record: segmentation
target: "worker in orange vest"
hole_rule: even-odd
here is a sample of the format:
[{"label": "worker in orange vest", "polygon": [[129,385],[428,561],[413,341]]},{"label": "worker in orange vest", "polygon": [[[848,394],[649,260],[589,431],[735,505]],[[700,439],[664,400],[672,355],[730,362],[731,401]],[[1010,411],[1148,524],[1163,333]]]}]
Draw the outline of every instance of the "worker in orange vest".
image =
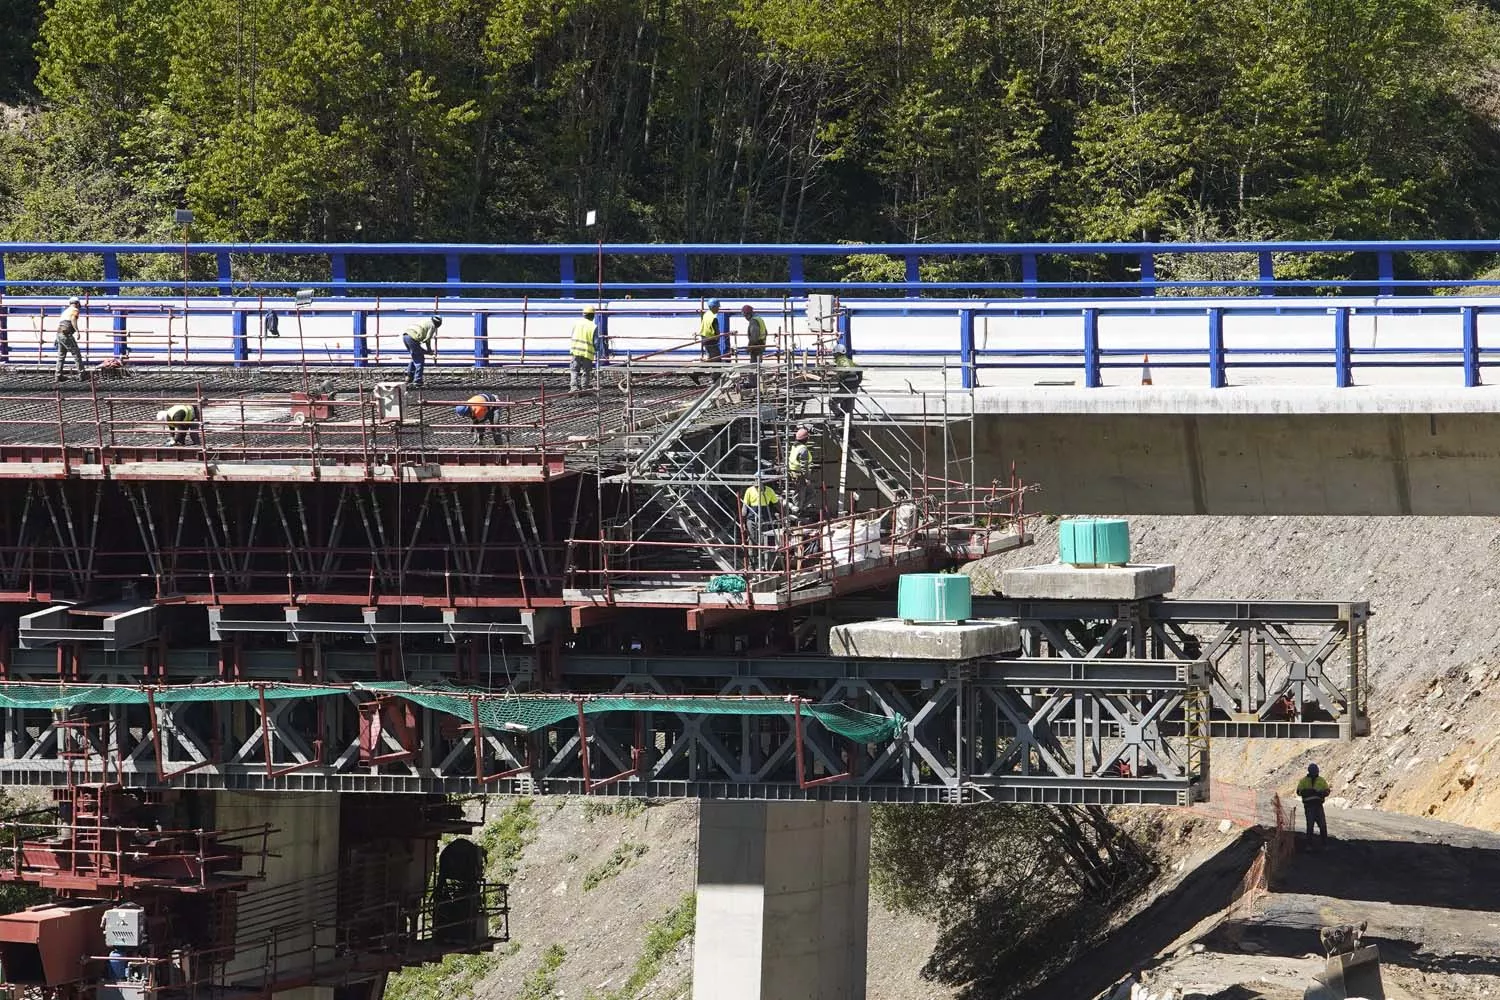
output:
[{"label": "worker in orange vest", "polygon": [[472,425],[474,442],[482,444],[487,434],[493,444],[502,444],[503,429],[495,425],[499,411],[499,398],[495,393],[485,392],[470,397],[465,404],[455,407],[454,411],[457,416],[470,418]]}]

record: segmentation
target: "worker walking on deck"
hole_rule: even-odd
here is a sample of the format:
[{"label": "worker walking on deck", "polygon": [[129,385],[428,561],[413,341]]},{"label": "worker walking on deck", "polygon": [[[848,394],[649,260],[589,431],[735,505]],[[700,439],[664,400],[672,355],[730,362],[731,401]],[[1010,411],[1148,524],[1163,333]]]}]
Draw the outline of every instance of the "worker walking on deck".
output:
[{"label": "worker walking on deck", "polygon": [[747,347],[749,358],[752,363],[759,364],[764,353],[767,340],[767,329],[764,320],[755,314],[753,306],[746,304],[742,307],[742,315],[746,318],[747,328]]},{"label": "worker walking on deck", "polygon": [[170,447],[196,444],[200,415],[196,405],[185,403],[177,403],[157,412],[156,419],[166,424],[169,434],[166,445]]},{"label": "worker walking on deck", "polygon": [[1308,765],[1306,776],[1300,780],[1296,788],[1297,795],[1302,799],[1306,820],[1306,832],[1310,842],[1315,827],[1319,830],[1321,844],[1326,845],[1328,841],[1327,823],[1323,805],[1330,792],[1328,783],[1320,776],[1318,767],[1315,763]]},{"label": "worker walking on deck", "polygon": [[858,392],[864,375],[851,358],[846,347],[841,344],[834,348],[834,363],[838,392],[833,395],[829,404],[830,412],[836,416],[852,414],[854,407],[854,394]]},{"label": "worker walking on deck", "polygon": [[583,307],[581,318],[574,324],[570,346],[571,365],[570,370],[570,392],[597,386],[596,361],[598,328],[595,320],[596,310],[593,305]]},{"label": "worker walking on deck", "polygon": [[704,361],[717,361],[721,359],[720,332],[718,322],[720,303],[718,299],[710,299],[705,304],[705,309],[700,318],[699,336],[701,349],[701,356]]},{"label": "worker walking on deck", "polygon": [[85,378],[85,365],[76,338],[80,316],[81,302],[77,297],[70,297],[60,317],[56,332],[54,344],[56,353],[55,381],[60,382],[64,380],[64,370],[67,358],[70,354],[76,362],[78,375],[81,380]]},{"label": "worker walking on deck", "polygon": [[485,392],[470,397],[465,404],[455,407],[454,411],[457,416],[470,418],[474,443],[483,444],[487,435],[493,444],[502,444],[503,430],[496,426],[499,409],[499,398],[495,393]]},{"label": "worker walking on deck", "polygon": [[414,324],[406,329],[403,334],[403,343],[410,353],[410,359],[407,371],[407,384],[414,387],[421,387],[423,383],[425,361],[428,353],[437,354],[435,342],[437,330],[442,326],[442,319],[438,314],[434,314],[427,319]]}]

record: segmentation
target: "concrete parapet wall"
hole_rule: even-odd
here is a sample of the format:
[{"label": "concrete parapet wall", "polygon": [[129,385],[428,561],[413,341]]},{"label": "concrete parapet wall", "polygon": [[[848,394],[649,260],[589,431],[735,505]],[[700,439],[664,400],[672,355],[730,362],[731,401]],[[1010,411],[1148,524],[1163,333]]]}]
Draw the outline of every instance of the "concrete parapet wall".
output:
[{"label": "concrete parapet wall", "polygon": [[1007,476],[1013,460],[1022,479],[1041,484],[1045,491],[1029,504],[1059,514],[1367,515],[1500,515],[1500,412],[1444,413],[1141,414],[1107,412],[981,415],[974,429],[978,481]]}]

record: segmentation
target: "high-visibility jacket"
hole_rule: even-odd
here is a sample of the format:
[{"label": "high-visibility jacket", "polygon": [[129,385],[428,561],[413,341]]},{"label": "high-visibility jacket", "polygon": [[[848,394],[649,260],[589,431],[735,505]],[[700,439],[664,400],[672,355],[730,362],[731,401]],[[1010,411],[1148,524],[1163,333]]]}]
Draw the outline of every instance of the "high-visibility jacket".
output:
[{"label": "high-visibility jacket", "polygon": [[840,368],[855,368],[857,367],[851,358],[846,354],[837,354],[834,360],[834,366]]},{"label": "high-visibility jacket", "polygon": [[743,498],[746,508],[759,509],[771,506],[779,502],[779,497],[772,487],[752,485],[746,489]]},{"label": "high-visibility jacket", "polygon": [[720,336],[717,313],[710,310],[706,310],[702,313],[699,334],[701,339],[706,340],[716,339]]},{"label": "high-visibility jacket", "polygon": [[794,475],[805,474],[811,463],[811,452],[809,446],[804,443],[795,443],[789,450],[787,465],[787,472]]},{"label": "high-visibility jacket", "polygon": [[1330,789],[1328,783],[1320,776],[1315,778],[1308,776],[1299,781],[1296,790],[1297,795],[1302,798],[1304,802],[1312,802],[1321,804],[1328,795]]},{"label": "high-visibility jacket", "polygon": [[197,417],[197,409],[195,405],[179,403],[166,408],[166,423],[171,424],[184,424],[194,422]]},{"label": "high-visibility jacket", "polygon": [[747,335],[747,343],[752,346],[764,346],[767,339],[767,329],[764,320],[757,316],[752,316],[748,318]]},{"label": "high-visibility jacket", "polygon": [[592,320],[585,318],[580,318],[573,326],[570,353],[572,357],[593,361],[596,355],[597,324]]},{"label": "high-visibility jacket", "polygon": [[63,311],[59,320],[59,328],[61,329],[65,323],[68,325],[68,332],[72,332],[77,326],[80,314],[80,310],[78,306],[74,305],[69,305]]},{"label": "high-visibility jacket", "polygon": [[436,328],[430,318],[412,325],[404,331],[404,335],[410,337],[416,342],[424,347],[430,343],[434,337]]},{"label": "high-visibility jacket", "polygon": [[476,423],[484,421],[491,411],[491,407],[498,402],[498,397],[491,393],[481,393],[470,397],[466,402],[471,420]]}]

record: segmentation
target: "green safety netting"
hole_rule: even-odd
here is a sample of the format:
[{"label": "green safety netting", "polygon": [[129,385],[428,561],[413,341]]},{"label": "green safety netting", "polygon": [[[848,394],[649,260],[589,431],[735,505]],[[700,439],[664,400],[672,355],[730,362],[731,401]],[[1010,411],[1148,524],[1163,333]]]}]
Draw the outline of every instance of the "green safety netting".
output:
[{"label": "green safety netting", "polygon": [[426,708],[472,722],[477,711],[480,726],[495,730],[530,732],[577,718],[581,708],[584,715],[618,712],[664,712],[687,715],[701,715],[802,717],[817,722],[832,732],[858,742],[879,742],[893,738],[905,726],[905,720],[863,712],[841,704],[817,704],[785,698],[742,696],[496,694],[449,687],[421,687],[398,682],[365,682],[342,686],[234,683],[163,686],[148,688],[111,685],[0,683],[0,709],[65,709],[88,706],[241,702],[342,697],[357,692],[404,699]]}]

